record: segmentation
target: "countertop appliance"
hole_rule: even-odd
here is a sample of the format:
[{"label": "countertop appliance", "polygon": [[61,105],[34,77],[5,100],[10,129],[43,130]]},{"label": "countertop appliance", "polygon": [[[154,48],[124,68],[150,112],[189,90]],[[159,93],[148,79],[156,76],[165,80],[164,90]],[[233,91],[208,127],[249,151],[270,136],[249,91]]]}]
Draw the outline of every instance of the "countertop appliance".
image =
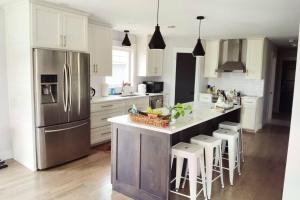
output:
[{"label": "countertop appliance", "polygon": [[150,96],[149,99],[149,105],[152,109],[161,108],[163,107],[163,95],[159,95],[155,96]]},{"label": "countertop appliance", "polygon": [[146,93],[161,93],[163,92],[164,84],[163,82],[151,81],[145,81],[142,83],[146,84]]},{"label": "countertop appliance", "polygon": [[146,94],[146,84],[138,84],[138,93],[141,94]]},{"label": "countertop appliance", "polygon": [[33,53],[35,101],[35,112],[37,156],[37,165],[38,169],[44,169],[65,163],[79,158],[88,155],[90,151],[90,87],[89,54],[84,53],[63,51],[42,49],[33,49]]}]

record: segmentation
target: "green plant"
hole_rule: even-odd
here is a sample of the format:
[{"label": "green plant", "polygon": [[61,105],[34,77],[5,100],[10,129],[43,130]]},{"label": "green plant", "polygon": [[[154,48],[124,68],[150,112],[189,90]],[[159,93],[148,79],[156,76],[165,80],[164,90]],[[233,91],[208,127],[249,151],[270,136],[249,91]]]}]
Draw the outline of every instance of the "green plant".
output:
[{"label": "green plant", "polygon": [[173,117],[171,118],[177,119],[182,116],[182,117],[185,116],[185,115],[187,111],[189,115],[190,114],[192,113],[192,106],[188,104],[189,105],[178,103],[175,106],[167,108],[169,109],[169,114]]}]

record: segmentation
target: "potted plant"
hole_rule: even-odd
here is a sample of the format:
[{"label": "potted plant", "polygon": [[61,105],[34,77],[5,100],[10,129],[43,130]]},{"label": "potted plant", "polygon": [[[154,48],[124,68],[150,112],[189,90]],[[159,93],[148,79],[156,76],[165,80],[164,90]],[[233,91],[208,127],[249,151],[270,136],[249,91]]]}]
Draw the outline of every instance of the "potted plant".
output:
[{"label": "potted plant", "polygon": [[191,114],[192,112],[192,106],[188,104],[187,105],[185,104],[178,103],[172,107],[167,108],[169,109],[169,113],[171,116],[171,123],[173,123],[174,124],[179,117],[181,117],[185,116],[186,113]]}]

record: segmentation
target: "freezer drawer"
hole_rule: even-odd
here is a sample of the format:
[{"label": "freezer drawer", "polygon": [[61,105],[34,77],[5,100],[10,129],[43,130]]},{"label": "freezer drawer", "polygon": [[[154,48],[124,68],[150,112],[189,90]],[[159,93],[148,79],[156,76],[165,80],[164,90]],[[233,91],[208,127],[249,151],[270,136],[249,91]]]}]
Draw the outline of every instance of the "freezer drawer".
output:
[{"label": "freezer drawer", "polygon": [[79,122],[69,123],[62,125],[53,126],[42,128],[37,128],[36,132],[37,136],[37,161],[38,169],[43,169],[51,167],[62,164],[66,162],[71,161],[84,156],[88,155],[90,151],[90,120],[84,120]]}]

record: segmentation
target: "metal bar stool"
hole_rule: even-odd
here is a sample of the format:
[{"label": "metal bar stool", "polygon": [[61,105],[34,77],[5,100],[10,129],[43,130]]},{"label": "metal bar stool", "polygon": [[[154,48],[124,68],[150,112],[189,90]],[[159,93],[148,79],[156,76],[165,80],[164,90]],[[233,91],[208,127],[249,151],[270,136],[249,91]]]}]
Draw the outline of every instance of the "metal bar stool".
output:
[{"label": "metal bar stool", "polygon": [[239,145],[239,141],[238,132],[233,131],[225,129],[219,129],[213,132],[213,136],[227,142],[228,144],[228,152],[229,168],[227,168],[223,167],[223,169],[229,170],[229,174],[230,184],[233,185],[233,183],[234,171],[237,167],[239,175],[241,175],[240,166],[240,155],[238,151]]},{"label": "metal bar stool", "polygon": [[[242,127],[240,123],[225,121],[219,124],[219,129],[226,129],[238,132],[239,134],[239,149],[240,155],[242,162],[245,162],[244,155],[244,148],[243,135],[243,131]],[[222,149],[225,149],[225,145],[226,144],[222,145]]]},{"label": "metal bar stool", "polygon": [[[206,175],[207,195],[208,199],[211,199],[211,193],[212,183],[218,179],[220,177],[222,189],[223,188],[224,188],[223,174],[222,157],[221,146],[222,140],[211,136],[203,135],[199,135],[191,139],[191,143],[194,144],[200,145],[204,147],[205,155],[205,161]],[[215,149],[215,159],[219,159],[219,165],[217,166],[219,170],[213,168],[214,151]],[[213,179],[212,180],[212,175],[213,171],[217,172],[219,174]]]},{"label": "metal bar stool", "polygon": [[[196,199],[200,194],[203,191],[204,198],[206,199],[207,195],[206,194],[206,185],[204,181],[205,180],[204,157],[204,148],[198,145],[180,142],[172,147],[172,151],[171,168],[173,163],[173,159],[176,158],[176,176],[171,182],[172,184],[175,180],[175,186],[176,190],[170,190],[170,192],[189,198],[192,200],[196,200]],[[188,163],[189,175],[189,181],[190,195],[186,195],[182,193],[179,192],[179,190],[181,179],[183,179],[182,174],[183,163],[184,159],[187,159]],[[198,166],[200,167],[201,173],[201,179],[197,178],[198,171]],[[198,193],[197,190],[197,183],[198,183],[202,184],[202,188]]]}]

